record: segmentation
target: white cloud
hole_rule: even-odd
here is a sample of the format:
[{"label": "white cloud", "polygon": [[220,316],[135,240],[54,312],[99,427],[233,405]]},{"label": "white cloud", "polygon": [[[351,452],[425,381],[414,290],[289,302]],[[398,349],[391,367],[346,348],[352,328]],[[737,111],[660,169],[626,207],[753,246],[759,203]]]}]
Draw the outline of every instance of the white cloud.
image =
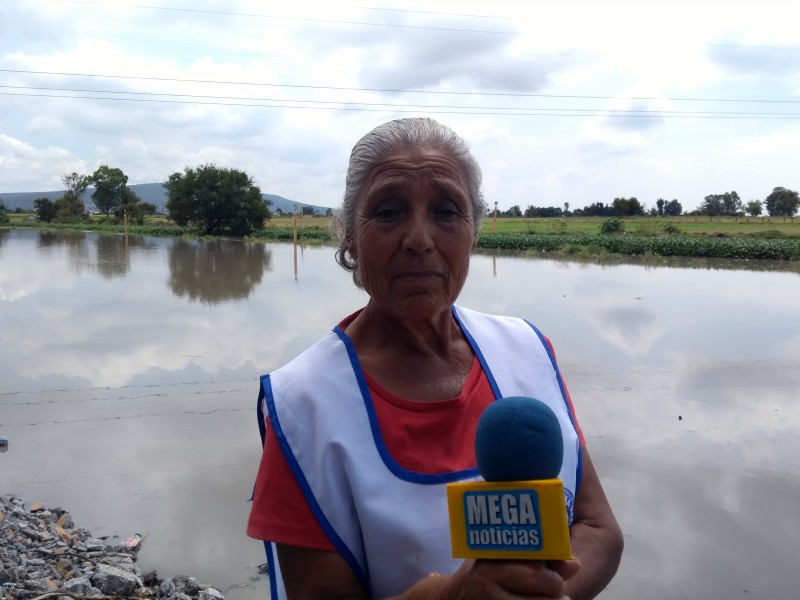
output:
[{"label": "white cloud", "polygon": [[473,145],[485,172],[487,198],[496,198],[502,208],[534,202],[575,208],[621,196],[645,196],[646,204],[667,193],[689,209],[719,185],[749,196],[782,184],[796,190],[800,185],[790,159],[798,120],[721,115],[725,112],[796,112],[794,105],[759,102],[702,102],[695,99],[759,99],[800,101],[800,71],[792,26],[800,12],[791,3],[745,1],[729,3],[566,2],[553,4],[442,2],[433,7],[413,0],[400,9],[377,2],[367,9],[355,3],[178,2],[163,7],[114,2],[93,5],[65,2],[22,2],[0,5],[0,81],[5,106],[0,122],[5,161],[0,161],[0,193],[52,189],[63,173],[108,164],[121,168],[135,184],[163,180],[172,172],[207,161],[247,169],[264,191],[328,206],[338,205],[347,157],[354,142],[374,125],[393,117],[427,113],[451,125]]},{"label": "white cloud", "polygon": [[7,135],[0,133],[0,173],[5,187],[10,191],[17,189],[24,190],[47,191],[61,188],[60,176],[65,173],[84,170],[87,164],[72,156],[68,150],[56,147],[38,147]]}]

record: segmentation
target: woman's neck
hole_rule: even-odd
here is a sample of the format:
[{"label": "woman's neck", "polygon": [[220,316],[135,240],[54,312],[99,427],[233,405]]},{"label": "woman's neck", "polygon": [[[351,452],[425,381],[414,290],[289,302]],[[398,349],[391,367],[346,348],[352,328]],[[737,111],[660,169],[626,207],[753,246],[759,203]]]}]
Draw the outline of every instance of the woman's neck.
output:
[{"label": "woman's neck", "polygon": [[439,400],[458,396],[468,376],[474,357],[472,350],[449,309],[440,314],[421,320],[398,320],[368,305],[345,329],[353,343],[362,368],[384,388],[399,397],[420,400]]},{"label": "woman's neck", "polygon": [[383,311],[370,302],[346,328],[346,332],[353,342],[359,354],[390,353],[398,353],[410,355],[446,357],[453,351],[453,347],[465,339],[449,308],[425,319],[401,319]]}]

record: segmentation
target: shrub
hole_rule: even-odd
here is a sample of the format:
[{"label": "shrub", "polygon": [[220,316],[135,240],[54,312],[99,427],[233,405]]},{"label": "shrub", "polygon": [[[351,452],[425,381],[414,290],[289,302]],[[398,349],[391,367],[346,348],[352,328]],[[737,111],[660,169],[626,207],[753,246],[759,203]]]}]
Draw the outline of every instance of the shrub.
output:
[{"label": "shrub", "polygon": [[607,219],[602,223],[601,228],[601,233],[606,234],[622,232],[624,229],[624,224],[621,218],[613,217]]},{"label": "shrub", "polygon": [[675,225],[671,223],[667,223],[662,226],[662,230],[664,233],[671,234],[678,234],[680,233],[680,229]]}]

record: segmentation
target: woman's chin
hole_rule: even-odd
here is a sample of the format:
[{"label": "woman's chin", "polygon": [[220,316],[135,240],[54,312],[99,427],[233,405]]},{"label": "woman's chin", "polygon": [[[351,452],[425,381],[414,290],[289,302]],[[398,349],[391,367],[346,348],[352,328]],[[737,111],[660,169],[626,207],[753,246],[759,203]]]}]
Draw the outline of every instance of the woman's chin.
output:
[{"label": "woman's chin", "polygon": [[452,303],[449,298],[439,294],[432,294],[428,292],[413,293],[395,296],[384,307],[385,312],[398,320],[407,321],[416,321],[434,318],[445,312],[449,312]]}]

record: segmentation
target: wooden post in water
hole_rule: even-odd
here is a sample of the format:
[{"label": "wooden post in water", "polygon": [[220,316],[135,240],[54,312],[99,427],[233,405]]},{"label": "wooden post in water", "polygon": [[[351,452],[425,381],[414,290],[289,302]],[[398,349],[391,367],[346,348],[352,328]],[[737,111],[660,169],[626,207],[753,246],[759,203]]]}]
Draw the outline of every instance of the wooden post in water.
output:
[{"label": "wooden post in water", "polygon": [[295,245],[297,242],[297,207],[295,203],[293,206],[293,239]]},{"label": "wooden post in water", "polygon": [[297,245],[296,242],[293,246],[294,266],[294,280],[297,281],[298,279],[298,262],[297,249]]}]

